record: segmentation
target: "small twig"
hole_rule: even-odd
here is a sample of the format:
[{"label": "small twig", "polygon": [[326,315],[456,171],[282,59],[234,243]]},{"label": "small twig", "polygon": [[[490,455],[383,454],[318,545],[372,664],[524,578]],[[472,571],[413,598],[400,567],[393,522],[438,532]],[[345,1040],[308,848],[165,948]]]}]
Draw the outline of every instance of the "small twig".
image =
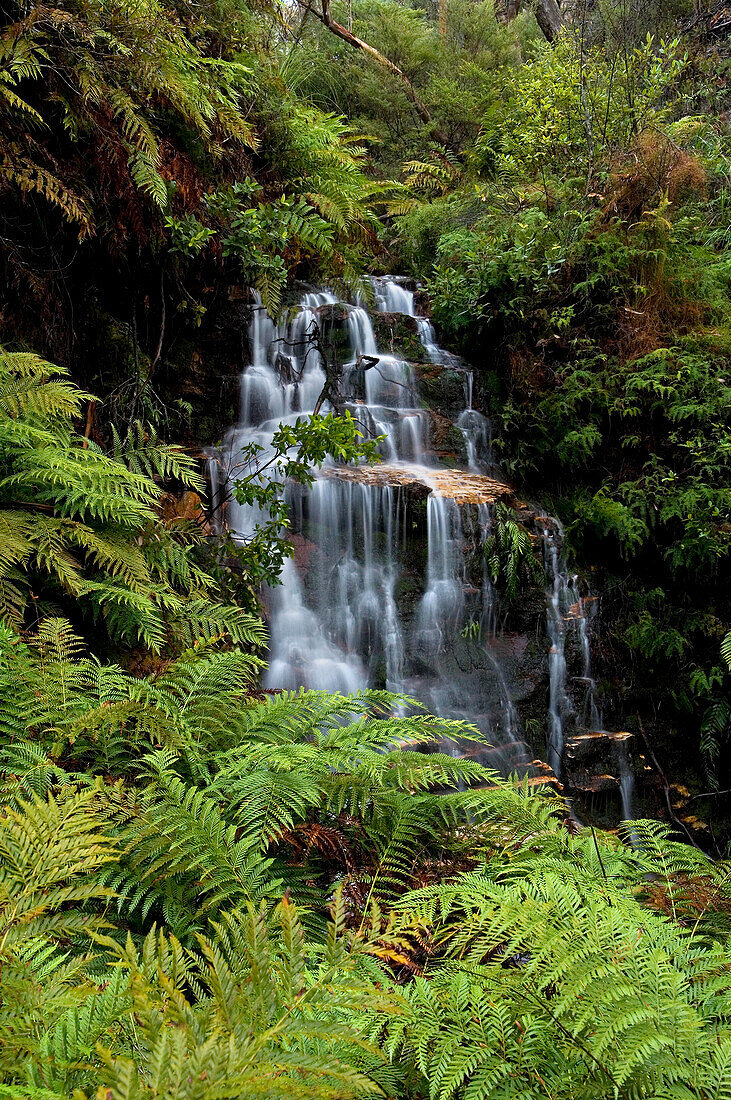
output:
[{"label": "small twig", "polygon": [[166,320],[166,309],[164,285],[164,271],[161,270],[160,284],[161,302],[161,325],[159,339],[155,353],[151,362],[148,374],[148,382],[159,361],[161,356],[165,332]]},{"label": "small twig", "polygon": [[670,787],[669,782],[663,770],[658,761],[651,744],[648,738],[641,720],[638,716],[638,726],[649,755],[660,778],[664,788],[665,797],[668,813],[671,820],[674,824],[684,832],[692,846],[696,847],[698,850],[702,850],[695,840],[685,824],[678,818],[673,809],[670,794]]},{"label": "small twig", "polygon": [[[608,880],[605,867],[601,855],[595,830],[593,824],[590,827],[591,832],[602,875],[606,884],[608,885]],[[608,903],[611,907],[611,899],[608,899]]]},{"label": "small twig", "polygon": [[88,405],[84,433],[84,440],[82,446],[83,449],[87,449],[89,440],[91,437],[91,433],[95,410],[97,403],[95,399],[90,400]]}]

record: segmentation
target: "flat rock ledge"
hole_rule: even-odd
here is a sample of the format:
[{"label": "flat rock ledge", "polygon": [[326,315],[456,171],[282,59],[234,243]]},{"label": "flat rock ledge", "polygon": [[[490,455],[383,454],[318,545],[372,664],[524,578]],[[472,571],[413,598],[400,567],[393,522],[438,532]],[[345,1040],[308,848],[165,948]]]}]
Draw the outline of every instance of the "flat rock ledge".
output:
[{"label": "flat rock ledge", "polygon": [[515,489],[510,485],[487,476],[459,470],[433,469],[416,465],[401,464],[397,465],[380,464],[372,466],[348,467],[327,467],[322,469],[319,476],[377,486],[404,486],[422,496],[432,494],[454,500],[458,505],[469,504],[495,503],[500,500],[515,500]]}]

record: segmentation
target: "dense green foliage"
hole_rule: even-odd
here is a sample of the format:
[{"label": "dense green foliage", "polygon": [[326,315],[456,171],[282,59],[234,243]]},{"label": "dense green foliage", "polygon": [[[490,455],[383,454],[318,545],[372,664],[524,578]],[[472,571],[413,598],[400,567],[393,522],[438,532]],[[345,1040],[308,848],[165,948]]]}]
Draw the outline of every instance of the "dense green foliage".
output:
[{"label": "dense green foliage", "polygon": [[[476,1097],[727,1097],[731,1036],[728,866],[674,841],[658,822],[629,822],[619,837],[573,826],[562,801],[527,779],[503,780],[477,762],[438,751],[442,741],[478,739],[469,727],[420,714],[387,692],[344,697],[308,692],[258,698],[254,686],[263,632],[255,619],[214,603],[210,616],[228,611],[223,633],[198,635],[192,645],[142,678],[97,657],[62,617],[43,617],[27,630],[12,604],[0,636],[0,908],[1,918],[0,1091],[13,1098],[283,1097],[467,1100]],[[67,470],[66,493],[41,477],[24,503],[50,524],[67,518],[103,541],[117,521],[119,557],[126,548],[123,504],[141,487],[161,539],[151,472],[183,457],[134,435],[109,457],[90,449],[92,466],[117,463],[116,478],[94,483],[99,503],[88,508],[72,492],[87,459],[64,410],[80,397],[66,379],[31,356],[5,355],[5,449],[21,471],[30,460],[27,435],[36,432],[45,467]],[[497,527],[492,554],[508,574],[522,563],[520,528],[507,513]],[[13,590],[39,587],[53,562],[32,549],[11,562]],[[89,569],[114,576],[116,557],[66,561],[78,587]],[[302,444],[336,447],[337,434],[314,422]],[[224,644],[238,635],[247,649]]]},{"label": "dense green foliage", "polygon": [[161,479],[201,491],[204,483],[191,458],[178,447],[159,442],[154,431],[137,422],[124,440],[113,430],[111,454],[73,428],[84,402],[95,400],[77,389],[61,371],[30,353],[8,353],[0,349],[0,550],[1,619],[20,629],[60,608],[71,608],[83,623],[96,618],[114,644],[138,644],[157,653],[189,647],[196,640],[226,636],[234,642],[252,642],[252,622],[235,603],[256,607],[259,582],[277,583],[283,558],[293,550],[283,535],[288,515],[280,494],[285,477],[312,481],[312,469],[330,455],[346,461],[374,455],[373,441],[363,441],[354,419],[320,416],[280,428],[269,456],[253,443],[243,455],[235,489],[239,498],[260,506],[262,519],[249,539],[232,548],[243,574],[231,606],[224,603],[232,578],[219,564],[220,550],[207,539],[205,517],[200,507],[187,519],[174,512],[169,520],[162,515]]},{"label": "dense green foliage", "polygon": [[[274,582],[287,552],[283,479],[307,482],[323,457],[374,457],[352,419],[328,415],[280,428],[270,451],[244,452],[235,495],[261,508],[260,528],[238,546],[213,538],[197,461],[169,439],[212,443],[200,427],[224,366],[238,372],[252,286],[276,313],[293,277],[349,284],[376,263],[407,268],[427,283],[442,336],[472,356],[504,469],[524,488],[554,502],[577,554],[595,565],[608,624],[602,670],[626,712],[636,710],[671,753],[673,729],[702,749],[708,785],[727,788],[731,724],[729,262],[728,50],[718,30],[722,4],[566,0],[557,9],[566,25],[549,43],[541,32],[543,5],[447,0],[436,13],[393,0],[335,4],[335,20],[383,56],[330,33],[329,6],[66,0],[55,6],[0,0],[0,948],[0,1096],[20,1100],[181,1098],[460,1100],[731,1100],[731,871],[650,821],[627,823],[614,835],[578,825],[554,790],[526,777],[502,779],[473,759],[441,751],[460,738],[479,754],[477,734],[391,695],[262,694],[256,686],[266,634],[256,612],[259,581]],[[510,593],[536,569],[527,531],[501,506],[486,552],[488,573]]]},{"label": "dense green foliage", "polygon": [[[728,244],[728,136],[712,115],[690,115],[710,92],[700,84],[681,45],[648,43],[634,52],[627,86],[614,72],[614,58],[588,48],[580,66],[575,44],[568,41],[520,70],[504,91],[508,125],[486,127],[473,148],[478,161],[489,152],[487,179],[473,163],[465,178],[449,179],[447,192],[406,214],[404,234],[425,256],[435,248],[438,257],[430,278],[438,320],[469,348],[485,341],[502,349],[503,363],[488,381],[502,462],[513,476],[554,502],[577,552],[601,571],[613,597],[605,609],[614,617],[611,676],[624,693],[623,707],[644,706],[648,674],[665,723],[699,729],[707,705],[717,697],[723,676],[717,650],[731,618],[728,584],[731,483],[727,370],[731,344]],[[725,774],[717,754],[710,771],[726,787]],[[678,118],[677,94],[684,109],[690,113]],[[470,227],[454,228],[461,217]]]},{"label": "dense green foliage", "polygon": [[2,527],[2,618],[18,627],[47,613],[54,600],[73,600],[78,613],[102,617],[113,640],[136,642],[159,651],[170,632],[187,646],[199,635],[211,636],[229,628],[237,638],[236,617],[210,601],[211,581],[193,560],[195,524],[165,525],[154,512],[161,493],[150,475],[174,476],[187,486],[201,488],[201,480],[189,458],[178,449],[145,437],[140,429],[137,447],[123,450],[120,456],[104,454],[96,444],[73,430],[85,397],[56,369],[30,353],[0,353],[0,451],[1,457],[0,520]]},{"label": "dense green foliage", "polygon": [[[83,626],[85,584],[131,583],[123,565],[135,546],[146,563],[138,508],[161,546],[171,533],[156,513],[159,492],[151,476],[191,476],[184,456],[137,431],[105,455],[72,429],[80,395],[64,376],[31,355],[5,354],[3,400],[8,536],[6,624],[0,632],[0,953],[0,1092],[13,1098],[283,1097],[471,1100],[475,1097],[727,1097],[731,1044],[728,866],[674,841],[658,822],[630,822],[619,837],[573,826],[562,801],[527,779],[503,780],[477,762],[439,751],[441,742],[479,740],[469,727],[424,715],[387,692],[344,697],[308,692],[258,698],[254,686],[264,632],[253,617],[219,603],[210,577],[204,587],[212,608],[203,621],[187,613],[188,648],[170,658],[186,637],[163,639],[169,658],[143,677],[98,657],[63,617],[39,617],[69,596]],[[282,430],[282,446],[301,444],[313,457],[353,445],[349,428],[323,421]],[[520,527],[502,513],[490,555],[509,578],[525,564]],[[161,606],[173,625],[175,577],[160,573]],[[98,609],[112,633],[132,628],[137,605],[118,618]],[[24,617],[20,597],[32,587],[36,618]],[[195,552],[196,540],[182,540],[175,563]],[[40,521],[31,531],[21,525],[29,514]],[[111,543],[116,554],[87,551]]]},{"label": "dense green foliage", "polygon": [[727,1096],[731,1035],[728,868],[675,841],[655,822],[634,822],[622,837],[566,828],[562,803],[529,783],[501,780],[475,762],[425,750],[442,737],[470,736],[470,730],[429,717],[392,717],[397,699],[377,692],[350,698],[303,692],[257,702],[246,697],[256,663],[247,653],[200,644],[145,680],[89,657],[65,621],[47,619],[27,642],[5,629],[1,641],[2,812],[0,822],[3,999],[0,1008],[0,1088],[9,1097],[192,1097],[461,1097]]},{"label": "dense green foliage", "polygon": [[[364,143],[343,120],[289,91],[285,52],[274,45],[284,30],[278,6],[249,8],[235,0],[200,5],[69,1],[52,8],[11,0],[0,9],[0,273],[4,290],[0,339],[7,347],[33,349],[71,371],[76,381],[100,394],[123,435],[137,418],[194,432],[193,407],[180,390],[181,355],[190,369],[189,340],[214,336],[230,283],[257,287],[270,309],[278,310],[286,280],[296,274],[355,283],[370,259],[378,228],[374,205],[393,190],[369,175]],[[92,427],[102,443],[105,427],[94,418]]]}]

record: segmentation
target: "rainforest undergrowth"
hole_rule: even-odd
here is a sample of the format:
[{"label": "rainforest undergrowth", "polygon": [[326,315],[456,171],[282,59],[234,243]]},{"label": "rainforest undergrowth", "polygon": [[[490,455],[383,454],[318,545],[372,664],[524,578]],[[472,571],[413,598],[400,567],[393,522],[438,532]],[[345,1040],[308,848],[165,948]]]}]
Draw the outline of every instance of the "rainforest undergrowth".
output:
[{"label": "rainforest undergrowth", "polygon": [[[726,856],[731,725],[729,262],[728,6],[718,2],[444,0],[428,11],[397,0],[286,4],[161,0],[0,0],[0,1097],[22,1100],[181,1098],[458,1100],[731,1099],[731,873]],[[372,460],[376,450],[353,419],[332,412],[282,427],[266,467],[253,446],[245,455],[235,494],[262,509],[257,531],[237,544],[215,535],[221,504],[207,493],[200,453],[230,416],[255,294],[273,316],[287,309],[297,279],[368,296],[367,273],[387,268],[423,281],[442,340],[469,357],[503,472],[523,491],[547,501],[565,523],[572,551],[602,595],[603,642],[598,671],[606,698],[701,795],[698,812],[714,817],[713,843],[680,843],[665,821],[627,821],[611,833],[580,824],[554,784],[527,775],[504,778],[444,743],[482,748],[478,732],[389,693],[262,692],[258,682],[267,649],[259,586],[275,583],[288,553],[283,479],[307,482],[323,459]],[[488,572],[509,594],[537,575],[530,541],[514,514],[502,507],[488,549]]]}]

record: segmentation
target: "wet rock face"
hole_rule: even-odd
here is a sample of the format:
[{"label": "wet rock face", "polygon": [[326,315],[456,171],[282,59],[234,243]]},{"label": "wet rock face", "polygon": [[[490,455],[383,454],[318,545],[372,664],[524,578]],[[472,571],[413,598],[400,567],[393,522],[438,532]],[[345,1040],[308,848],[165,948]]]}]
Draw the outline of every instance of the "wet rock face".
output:
[{"label": "wet rock face", "polygon": [[420,392],[425,405],[434,412],[455,422],[465,408],[465,393],[466,377],[465,372],[450,365],[443,365],[431,364],[415,364],[415,370]]},{"label": "wet rock face", "polygon": [[[183,431],[186,444],[197,450],[215,443],[239,418],[241,374],[250,363],[249,340],[253,302],[249,288],[233,285],[228,288],[224,299],[211,309],[199,334],[173,345],[159,369],[160,386],[190,406],[189,420]],[[450,431],[446,421],[455,422],[465,403],[465,372],[453,358],[448,365],[430,363],[418,331],[418,316],[425,316],[418,302],[426,309],[426,298],[414,293],[415,316],[384,312],[371,314],[379,350],[411,364],[424,406],[433,414],[434,446],[439,458],[453,466],[465,463],[464,437],[459,430]],[[341,365],[351,357],[349,323],[352,307],[342,303],[329,303],[312,310],[322,346]],[[275,356],[285,382],[290,349],[283,343]],[[364,393],[356,392],[359,380],[343,377],[343,388],[362,400]],[[411,289],[414,280],[404,280]]]},{"label": "wet rock face", "polygon": [[620,788],[620,761],[618,749],[633,738],[629,732],[589,731],[580,731],[567,738],[564,756],[564,774],[566,783],[574,790],[590,793],[609,790],[615,792]]},{"label": "wet rock face", "polygon": [[[494,743],[493,747],[463,745],[460,750],[475,756],[491,767],[524,771],[544,749],[547,690],[547,664],[544,632],[545,606],[542,589],[521,592],[516,600],[505,604],[495,592],[489,609],[485,604],[484,525],[491,507],[499,500],[516,503],[512,486],[488,476],[441,469],[383,465],[370,468],[331,469],[325,476],[338,484],[392,491],[396,529],[390,536],[380,523],[367,533],[369,552],[382,569],[396,568],[392,593],[404,645],[403,690],[425,700],[431,709],[458,708]],[[326,589],[335,594],[345,584],[363,585],[362,575],[358,570],[350,580],[340,552],[333,552],[329,542],[333,533],[321,525],[321,510],[305,508],[301,542],[311,549],[305,565],[298,571],[308,599],[317,604]],[[455,547],[455,587],[448,593],[451,582],[446,574],[439,580],[440,561],[434,561],[434,501],[442,498],[454,520],[459,514],[459,545]],[[361,623],[358,641],[374,686],[387,685],[388,665],[383,636],[374,618]],[[429,591],[452,601],[458,618],[437,620],[445,608],[430,610]],[[537,745],[526,748],[524,730],[533,714],[540,716],[531,732]],[[506,713],[513,709],[515,726],[511,736],[490,737],[498,729],[509,735]],[[352,536],[357,541],[364,535],[358,518]],[[366,504],[366,497],[357,496],[356,515]],[[395,555],[393,539],[399,544]]]},{"label": "wet rock face", "polygon": [[350,356],[350,346],[348,324],[350,309],[341,303],[323,305],[313,311],[315,323],[319,330],[319,339],[322,347],[333,360],[339,363],[344,363]]},{"label": "wet rock face", "polygon": [[181,402],[191,410],[183,418],[182,434],[185,444],[196,451],[217,442],[238,419],[241,376],[249,361],[249,331],[251,319],[251,296],[247,287],[233,286],[228,288],[225,298],[210,310],[200,331],[185,338],[181,336],[166,349],[165,358],[156,371],[154,384],[172,407]]},{"label": "wet rock face", "polygon": [[[368,534],[370,553],[380,562],[399,560],[392,593],[405,649],[404,690],[426,700],[431,709],[461,708],[489,740],[499,742],[492,747],[463,745],[460,750],[475,756],[491,767],[534,771],[531,761],[545,753],[548,680],[544,590],[539,586],[525,588],[509,603],[495,591],[485,606],[484,526],[497,500],[519,507],[511,485],[486,475],[470,475],[465,470],[383,465],[367,468],[331,469],[324,477],[345,484],[394,492],[392,505],[397,531],[389,537],[381,525]],[[434,560],[434,500],[443,499],[458,520],[458,543],[454,565],[456,586],[448,597],[458,609],[458,621],[443,620],[437,628],[438,606],[429,611],[429,593],[446,592],[452,583],[446,574],[439,580],[439,562]],[[321,598],[324,587],[334,592],[343,584],[343,558],[325,543],[329,532],[318,525],[318,513],[305,510],[303,531],[308,545],[317,547],[299,577],[313,603]],[[366,655],[373,686],[386,686],[388,667],[382,636],[373,621],[359,637],[360,651]],[[505,724],[512,709],[513,739],[493,736],[497,730],[510,734]],[[536,515],[524,505],[521,514],[536,521]],[[439,636],[439,652],[433,648],[435,627]],[[393,549],[393,537],[399,542],[397,556]],[[359,520],[353,538],[360,538]]]},{"label": "wet rock face", "polygon": [[448,417],[442,415],[430,408],[429,412],[431,433],[430,431],[432,449],[439,460],[447,466],[466,466],[468,461],[465,440],[464,436]]},{"label": "wet rock face", "polygon": [[292,544],[294,549],[294,562],[297,569],[302,575],[306,575],[310,567],[314,555],[317,551],[317,545],[313,542],[297,532],[290,532],[289,536],[289,540]]},{"label": "wet rock face", "polygon": [[428,293],[424,288],[417,288],[414,293],[414,311],[416,316],[428,318],[431,316],[431,305]]},{"label": "wet rock face", "polygon": [[383,351],[412,363],[420,363],[428,361],[424,347],[418,335],[418,326],[416,317],[399,313],[379,312],[373,316],[373,328],[378,348]]},{"label": "wet rock face", "polygon": [[427,499],[431,494],[453,500],[459,507],[480,504],[494,504],[497,500],[510,501],[515,499],[515,492],[510,484],[485,475],[469,473],[463,470],[453,470],[405,464],[393,465],[382,463],[370,466],[350,467],[325,467],[321,476],[326,479],[372,486],[402,488],[407,501]]},{"label": "wet rock face", "polygon": [[211,534],[211,529],[207,519],[201,497],[195,491],[187,490],[177,495],[169,492],[164,493],[160,500],[159,507],[161,517],[168,525],[179,521],[196,522],[204,534]]}]

